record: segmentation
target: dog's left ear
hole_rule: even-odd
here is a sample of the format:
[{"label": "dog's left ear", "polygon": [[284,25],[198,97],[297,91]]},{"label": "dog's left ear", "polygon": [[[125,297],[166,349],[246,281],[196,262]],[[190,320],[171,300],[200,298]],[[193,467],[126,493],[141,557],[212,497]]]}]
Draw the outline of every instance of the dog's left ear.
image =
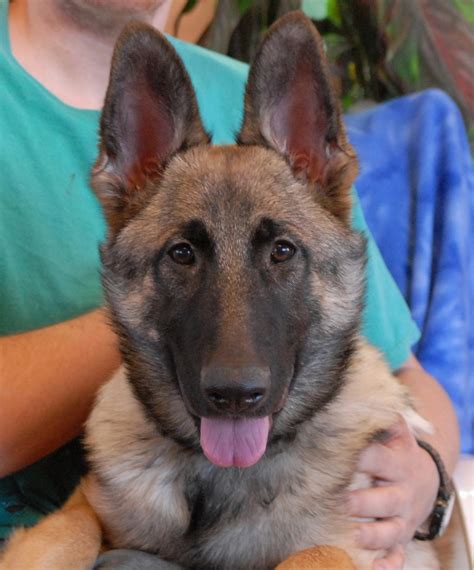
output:
[{"label": "dog's left ear", "polygon": [[169,159],[177,152],[196,145],[209,143],[209,137],[202,125],[192,84],[183,64],[171,44],[152,27],[139,23],[132,23],[125,28],[117,42],[112,61],[111,73],[100,124],[100,153],[92,173],[92,185],[102,204],[108,222],[110,235],[114,235],[147,201],[150,193],[156,190],[156,184],[150,183],[158,180]]},{"label": "dog's left ear", "polygon": [[345,222],[349,221],[351,204],[350,187],[357,174],[357,163],[354,152],[347,140],[338,103],[333,92],[322,41],[312,22],[301,13],[293,12],[279,19],[269,30],[251,67],[245,98],[245,111],[243,125],[238,137],[239,143],[271,146],[288,160],[296,177],[314,187],[317,199],[330,211]]}]

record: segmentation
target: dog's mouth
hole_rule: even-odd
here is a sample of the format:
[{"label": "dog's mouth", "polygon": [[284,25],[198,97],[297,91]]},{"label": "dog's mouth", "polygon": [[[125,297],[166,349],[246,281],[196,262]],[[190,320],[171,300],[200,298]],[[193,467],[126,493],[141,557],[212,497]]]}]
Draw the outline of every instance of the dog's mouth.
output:
[{"label": "dog's mouth", "polygon": [[247,468],[257,463],[265,453],[272,424],[272,417],[282,409],[286,401],[288,390],[285,391],[274,414],[262,417],[240,417],[236,418],[228,417],[201,417],[200,426],[200,443],[204,454],[210,462],[219,467],[234,467]]}]

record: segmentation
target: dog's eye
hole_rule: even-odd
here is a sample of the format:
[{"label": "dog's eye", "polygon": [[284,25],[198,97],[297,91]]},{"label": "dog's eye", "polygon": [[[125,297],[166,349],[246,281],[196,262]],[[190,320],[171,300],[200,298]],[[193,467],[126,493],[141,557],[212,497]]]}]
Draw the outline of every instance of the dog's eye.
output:
[{"label": "dog's eye", "polygon": [[286,241],[279,241],[275,243],[271,253],[271,259],[273,263],[279,263],[287,261],[293,257],[297,249],[290,243]]},{"label": "dog's eye", "polygon": [[185,243],[179,243],[171,248],[168,253],[172,260],[176,263],[183,265],[189,265],[193,264],[195,260],[195,256],[192,248],[189,244]]}]

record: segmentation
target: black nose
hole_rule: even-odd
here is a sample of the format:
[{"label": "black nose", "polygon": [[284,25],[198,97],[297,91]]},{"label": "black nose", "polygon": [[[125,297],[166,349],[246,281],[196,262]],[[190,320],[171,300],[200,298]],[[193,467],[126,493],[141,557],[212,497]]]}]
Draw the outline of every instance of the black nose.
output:
[{"label": "black nose", "polygon": [[234,368],[221,366],[211,367],[203,369],[201,377],[201,385],[204,396],[211,408],[217,411],[234,414],[240,414],[257,411],[266,401],[270,385],[270,369],[262,367],[250,367]]}]

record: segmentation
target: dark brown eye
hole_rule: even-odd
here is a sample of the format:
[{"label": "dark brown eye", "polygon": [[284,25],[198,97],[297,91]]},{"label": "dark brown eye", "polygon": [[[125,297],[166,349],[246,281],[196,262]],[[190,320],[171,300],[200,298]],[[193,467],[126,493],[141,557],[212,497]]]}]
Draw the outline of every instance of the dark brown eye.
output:
[{"label": "dark brown eye", "polygon": [[192,248],[189,244],[185,243],[179,243],[171,248],[168,253],[172,260],[176,263],[183,265],[189,265],[193,264],[195,260],[195,256]]},{"label": "dark brown eye", "polygon": [[275,243],[271,253],[271,259],[273,263],[279,263],[287,261],[292,258],[296,251],[296,249],[291,243],[284,241],[279,241]]}]

